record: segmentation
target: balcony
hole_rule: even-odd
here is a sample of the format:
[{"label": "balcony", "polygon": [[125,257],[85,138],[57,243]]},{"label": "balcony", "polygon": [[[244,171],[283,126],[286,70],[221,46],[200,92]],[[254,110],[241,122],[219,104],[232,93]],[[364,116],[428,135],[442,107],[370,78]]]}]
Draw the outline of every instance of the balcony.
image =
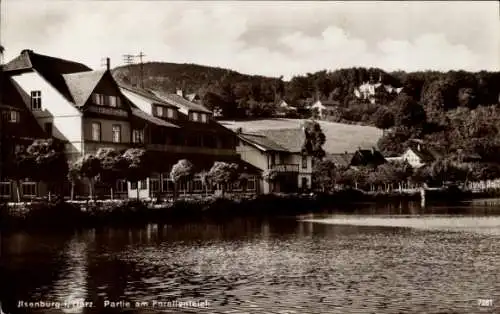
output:
[{"label": "balcony", "polygon": [[271,168],[273,170],[280,173],[294,173],[299,172],[299,164],[275,164],[277,165],[272,165]]},{"label": "balcony", "polygon": [[127,117],[128,115],[127,111],[119,108],[110,107],[95,105],[89,105],[87,109],[89,113],[90,112],[97,114],[112,116],[123,117]]}]

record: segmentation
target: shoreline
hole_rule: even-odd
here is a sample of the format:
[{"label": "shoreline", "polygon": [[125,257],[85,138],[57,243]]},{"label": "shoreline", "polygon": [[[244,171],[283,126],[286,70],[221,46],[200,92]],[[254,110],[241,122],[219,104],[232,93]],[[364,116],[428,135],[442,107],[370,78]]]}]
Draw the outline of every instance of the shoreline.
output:
[{"label": "shoreline", "polygon": [[[382,205],[401,204],[401,202],[421,202],[420,193],[402,193],[398,192],[384,193],[368,193],[357,190],[342,190],[331,194],[297,195],[284,195],[273,194],[250,197],[206,197],[198,199],[179,199],[173,202],[156,204],[135,200],[127,200],[76,202],[63,201],[55,202],[38,202],[0,205],[0,231],[23,229],[36,229],[71,230],[85,228],[112,226],[133,226],[154,223],[216,221],[237,218],[263,218],[320,213],[337,208],[347,213],[353,211],[357,208],[371,204]],[[453,204],[470,201],[477,199],[487,201],[499,196],[498,192],[475,194],[463,192],[441,190],[426,194],[426,200],[428,204],[438,203]]]}]

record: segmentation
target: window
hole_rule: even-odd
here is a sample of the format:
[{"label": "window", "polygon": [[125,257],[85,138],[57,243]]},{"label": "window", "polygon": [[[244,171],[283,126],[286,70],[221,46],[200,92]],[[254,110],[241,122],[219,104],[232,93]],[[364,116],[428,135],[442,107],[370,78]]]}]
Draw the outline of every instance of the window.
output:
[{"label": "window", "polygon": [[194,121],[198,121],[198,113],[197,112],[193,112],[192,115],[192,120]]},{"label": "window", "polygon": [[34,182],[23,182],[21,186],[23,188],[21,188],[23,196],[26,196],[31,197],[36,196],[36,183]]},{"label": "window", "polygon": [[93,98],[93,102],[98,105],[105,105],[106,103],[106,99],[105,95],[95,93],[92,97]]},{"label": "window", "polygon": [[11,183],[9,182],[0,182],[0,197],[5,198],[10,198],[11,196]]},{"label": "window", "polygon": [[20,153],[24,151],[25,149],[24,145],[18,144],[16,144],[15,149],[15,153]]},{"label": "window", "polygon": [[162,192],[174,191],[174,184],[172,180],[170,179],[169,178],[169,174],[167,173],[168,174],[163,174],[163,181]]},{"label": "window", "polygon": [[109,101],[109,105],[113,107],[117,107],[118,106],[118,102],[119,98],[116,96],[108,96]]},{"label": "window", "polygon": [[203,185],[201,180],[199,179],[195,179],[193,182],[193,190],[194,192],[198,192],[203,191]]},{"label": "window", "polygon": [[20,113],[18,111],[12,110],[11,110],[9,115],[8,120],[10,123],[19,123],[20,121]]},{"label": "window", "polygon": [[120,143],[121,141],[121,125],[112,125],[112,142],[116,143]]},{"label": "window", "polygon": [[203,114],[205,113],[201,114],[201,121],[204,123],[208,122],[207,121],[207,114]]},{"label": "window", "polygon": [[143,180],[141,180],[140,183],[140,189],[142,190],[146,190],[147,188],[147,180],[145,179]]},{"label": "window", "polygon": [[144,143],[144,130],[134,129],[132,135],[132,139],[133,143]]},{"label": "window", "polygon": [[159,117],[163,117],[163,107],[161,106],[156,106],[156,115]]},{"label": "window", "polygon": [[173,119],[174,117],[174,109],[172,108],[167,108],[167,117]]},{"label": "window", "polygon": [[127,192],[127,184],[126,180],[117,180],[116,185],[116,192],[119,193],[123,193]]},{"label": "window", "polygon": [[151,191],[154,192],[159,192],[160,190],[160,180],[158,179],[150,179],[151,187]]},{"label": "window", "polygon": [[254,191],[256,188],[256,181],[255,177],[250,177],[252,178],[248,178],[247,185],[247,190],[252,191]]},{"label": "window", "polygon": [[307,156],[302,156],[302,169],[307,169]]},{"label": "window", "polygon": [[41,95],[41,91],[31,91],[31,109],[34,111],[40,111],[41,109],[42,102]]},{"label": "window", "polygon": [[300,186],[304,189],[308,188],[308,178],[304,177],[302,177],[302,186]]},{"label": "window", "polygon": [[271,166],[275,165],[276,163],[276,158],[275,154],[271,154]]},{"label": "window", "polygon": [[49,137],[52,137],[52,133],[53,125],[52,123],[45,123],[44,125],[44,129],[46,133]]},{"label": "window", "polygon": [[131,182],[131,190],[137,190],[137,182]]},{"label": "window", "polygon": [[101,127],[100,123],[96,122],[93,122],[92,125],[92,140],[95,141],[101,141]]}]

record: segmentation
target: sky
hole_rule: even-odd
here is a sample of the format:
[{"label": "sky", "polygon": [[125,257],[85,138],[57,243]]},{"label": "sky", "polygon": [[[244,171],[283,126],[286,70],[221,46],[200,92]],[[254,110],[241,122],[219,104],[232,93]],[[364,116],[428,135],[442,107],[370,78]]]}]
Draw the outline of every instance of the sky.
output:
[{"label": "sky", "polygon": [[411,71],[428,69],[445,71],[455,69],[474,71],[485,70],[500,71],[500,10],[498,1],[459,1],[363,2],[319,1],[295,2],[275,1],[161,1],[7,0],[2,0],[1,41],[6,50],[4,61],[9,61],[26,48],[39,53],[82,62],[94,69],[102,69],[102,58],[110,57],[112,66],[123,65],[123,54],[146,54],[145,61],[160,61],[180,63],[191,63],[228,68],[244,73],[289,78],[295,75],[327,69],[332,70],[355,66],[378,67],[388,71],[399,70]]}]

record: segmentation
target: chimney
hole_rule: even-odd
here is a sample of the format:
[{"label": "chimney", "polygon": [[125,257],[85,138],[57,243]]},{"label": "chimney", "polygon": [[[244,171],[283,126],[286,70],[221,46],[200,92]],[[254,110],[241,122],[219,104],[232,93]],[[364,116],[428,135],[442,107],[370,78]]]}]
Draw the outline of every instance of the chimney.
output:
[{"label": "chimney", "polygon": [[181,89],[177,89],[176,94],[182,97],[184,97],[184,91]]},{"label": "chimney", "polygon": [[110,69],[110,59],[108,56],[106,59],[106,68],[108,72]]}]

